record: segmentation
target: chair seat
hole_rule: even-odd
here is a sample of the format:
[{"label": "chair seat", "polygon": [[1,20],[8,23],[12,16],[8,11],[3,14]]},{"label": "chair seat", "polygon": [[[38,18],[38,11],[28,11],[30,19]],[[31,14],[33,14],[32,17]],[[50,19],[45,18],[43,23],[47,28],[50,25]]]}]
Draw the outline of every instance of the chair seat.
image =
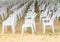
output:
[{"label": "chair seat", "polygon": [[25,27],[31,27],[31,24],[29,23],[30,24],[26,23],[22,25]]},{"label": "chair seat", "polygon": [[3,22],[5,26],[6,25],[11,25],[11,21],[12,22],[10,17],[8,18],[6,18],[8,19]]},{"label": "chair seat", "polygon": [[46,23],[42,23],[45,25],[51,25],[51,22],[44,22]]}]

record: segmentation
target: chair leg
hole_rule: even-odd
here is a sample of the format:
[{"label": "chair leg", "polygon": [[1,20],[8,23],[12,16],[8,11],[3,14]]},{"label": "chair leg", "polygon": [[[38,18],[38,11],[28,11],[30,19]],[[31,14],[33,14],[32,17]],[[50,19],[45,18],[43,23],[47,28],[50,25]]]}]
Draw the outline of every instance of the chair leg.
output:
[{"label": "chair leg", "polygon": [[45,33],[45,29],[46,29],[44,24],[43,29],[43,33]]},{"label": "chair leg", "polygon": [[15,28],[16,27],[12,26],[12,33],[15,34]]},{"label": "chair leg", "polygon": [[4,20],[3,14],[2,16],[1,14],[2,20]]},{"label": "chair leg", "polygon": [[52,31],[54,34],[54,26],[52,24]]},{"label": "chair leg", "polygon": [[34,36],[34,30],[32,25],[31,30],[32,28],[32,33]]},{"label": "chair leg", "polygon": [[36,31],[36,24],[34,22],[34,31]]},{"label": "chair leg", "polygon": [[6,18],[7,17],[7,13],[4,13],[4,17]]},{"label": "chair leg", "polygon": [[57,18],[56,16],[54,20],[57,20]]},{"label": "chair leg", "polygon": [[2,34],[4,34],[4,25],[2,25]]},{"label": "chair leg", "polygon": [[22,36],[24,32],[24,26],[22,26]]}]

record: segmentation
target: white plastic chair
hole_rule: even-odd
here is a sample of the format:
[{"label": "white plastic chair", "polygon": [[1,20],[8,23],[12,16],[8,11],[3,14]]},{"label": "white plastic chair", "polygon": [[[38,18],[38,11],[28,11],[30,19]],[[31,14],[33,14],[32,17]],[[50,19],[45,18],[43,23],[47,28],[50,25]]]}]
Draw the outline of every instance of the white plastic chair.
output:
[{"label": "white plastic chair", "polygon": [[52,26],[52,30],[54,34],[54,19],[56,16],[57,15],[53,15],[51,18],[51,19],[46,18],[44,19],[43,19],[42,23],[43,29],[43,33],[45,33],[45,29],[47,28],[44,27],[48,26]]},{"label": "white plastic chair", "polygon": [[36,14],[31,17],[33,18],[28,19],[30,18],[25,19],[25,21],[23,25],[22,26],[22,36],[25,29],[25,32],[27,27],[31,27],[32,31],[33,36],[34,35],[34,31],[36,31],[36,27],[34,18],[36,17]]},{"label": "white plastic chair", "polygon": [[15,5],[9,10],[15,11],[21,4],[19,3]]},{"label": "white plastic chair", "polygon": [[2,34],[4,34],[4,30],[5,28],[3,27],[7,26],[11,26],[12,28],[12,32],[14,35],[15,31],[15,27],[17,23],[17,18],[15,14],[10,16],[4,21],[3,20],[2,27]]},{"label": "white plastic chair", "polygon": [[[30,20],[34,26],[34,30],[36,31],[36,24],[35,24],[35,18],[37,14],[32,12],[32,14],[31,15],[29,14],[27,17],[25,17],[25,20]],[[30,16],[31,16],[31,17]],[[27,21],[28,22],[28,21]]]},{"label": "white plastic chair", "polygon": [[56,14],[57,16],[57,23],[60,16],[60,9],[59,7]]},{"label": "white plastic chair", "polygon": [[23,18],[23,13],[25,12],[27,5],[29,2],[26,3],[26,4],[19,9],[18,9],[17,13],[18,13],[19,20],[22,16]]},{"label": "white plastic chair", "polygon": [[1,11],[0,10],[0,15],[2,19],[3,21],[4,19],[4,17]]},{"label": "white plastic chair", "polygon": [[42,19],[47,17],[47,15],[48,9],[47,9],[41,13],[40,18],[40,23],[42,23]]},{"label": "white plastic chair", "polygon": [[41,4],[43,5],[39,6],[39,10],[42,11],[40,10],[44,10],[45,4]]},{"label": "white plastic chair", "polygon": [[5,7],[1,7],[3,8],[0,8],[0,14],[3,21],[5,17],[6,19],[7,15],[7,9]]},{"label": "white plastic chair", "polygon": [[6,7],[2,7],[1,10],[2,11],[5,18],[7,17],[7,8]]}]

